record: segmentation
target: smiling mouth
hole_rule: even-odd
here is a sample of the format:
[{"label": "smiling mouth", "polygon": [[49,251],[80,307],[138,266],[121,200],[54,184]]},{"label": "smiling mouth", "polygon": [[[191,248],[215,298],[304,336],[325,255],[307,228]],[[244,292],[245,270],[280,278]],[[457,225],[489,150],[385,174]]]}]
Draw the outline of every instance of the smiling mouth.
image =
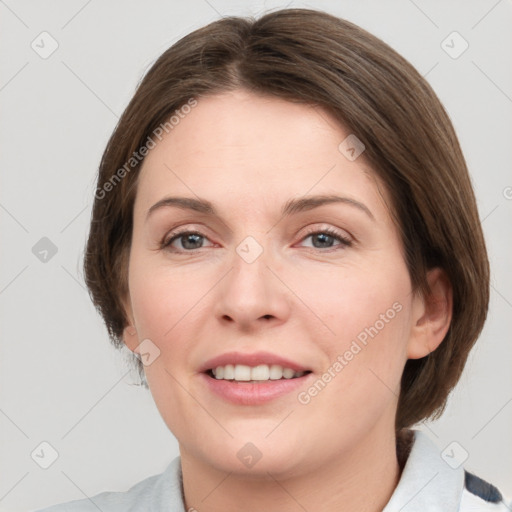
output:
[{"label": "smiling mouth", "polygon": [[217,380],[223,380],[241,383],[259,383],[271,381],[286,380],[299,378],[312,372],[310,370],[302,371],[298,371],[278,365],[269,365],[263,364],[251,367],[252,366],[237,364],[229,364],[224,366],[220,366],[207,370],[205,373],[210,377]]}]

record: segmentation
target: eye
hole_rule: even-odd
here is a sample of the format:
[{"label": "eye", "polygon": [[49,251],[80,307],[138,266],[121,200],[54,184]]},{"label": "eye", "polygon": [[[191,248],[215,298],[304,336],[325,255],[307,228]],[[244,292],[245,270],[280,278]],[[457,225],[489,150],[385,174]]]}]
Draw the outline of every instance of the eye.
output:
[{"label": "eye", "polygon": [[182,247],[178,248],[177,252],[190,252],[196,249],[201,248],[201,239],[207,239],[203,234],[197,231],[185,230],[181,231],[170,233],[170,238],[164,239],[160,245],[160,249],[168,248],[172,245],[175,240],[180,240]]},{"label": "eye", "polygon": [[[320,249],[329,249],[333,247],[332,242],[337,239],[340,243],[336,245],[339,248],[349,247],[352,245],[352,241],[342,233],[332,228],[321,229],[311,230],[302,240],[312,237],[313,244],[313,248]],[[316,242],[319,245],[315,245]]]}]

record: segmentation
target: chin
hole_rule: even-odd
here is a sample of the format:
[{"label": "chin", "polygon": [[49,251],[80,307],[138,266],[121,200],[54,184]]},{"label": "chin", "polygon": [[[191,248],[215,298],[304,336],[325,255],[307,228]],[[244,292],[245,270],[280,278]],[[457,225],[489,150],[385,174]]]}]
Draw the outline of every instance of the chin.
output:
[{"label": "chin", "polygon": [[[214,451],[209,447],[204,447],[203,458],[205,463],[223,472],[236,474],[244,477],[269,478],[268,472],[276,478],[286,478],[299,475],[305,472],[308,465],[304,463],[304,450],[301,443],[293,442],[289,439],[288,444],[281,439],[276,439],[276,443],[260,435],[255,442],[251,441],[240,441],[238,437],[231,439],[224,445],[218,445]],[[244,439],[251,439],[250,435]]]}]

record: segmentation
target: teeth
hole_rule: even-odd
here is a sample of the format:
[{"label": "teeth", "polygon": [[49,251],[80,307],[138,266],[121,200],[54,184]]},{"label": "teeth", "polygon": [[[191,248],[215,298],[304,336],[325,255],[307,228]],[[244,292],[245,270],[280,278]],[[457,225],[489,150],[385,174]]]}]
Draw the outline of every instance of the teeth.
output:
[{"label": "teeth", "polygon": [[[234,379],[235,374],[234,371],[234,365],[231,365],[229,364],[224,367],[224,374],[222,378],[227,379]],[[218,367],[221,368],[223,367]]]},{"label": "teeth", "polygon": [[283,368],[279,365],[274,365],[270,366],[270,373],[269,377],[271,380],[275,380],[280,379],[283,377]]},{"label": "teeth", "polygon": [[245,365],[235,365],[229,364],[225,366],[219,366],[211,370],[215,378],[221,380],[250,381],[255,381],[278,380],[283,378],[288,379],[299,377],[307,373],[303,371],[297,372],[290,368],[284,368],[279,365],[268,365],[264,364],[253,367]]},{"label": "teeth", "polygon": [[283,371],[283,377],[287,379],[289,379],[293,377],[295,373],[295,371],[291,369],[287,368],[284,368]]},{"label": "teeth", "polygon": [[251,369],[251,379],[260,381],[263,380],[268,380],[270,376],[270,370],[268,365],[260,365]]},{"label": "teeth", "polygon": [[236,365],[234,369],[234,380],[241,381],[250,381],[251,379],[251,369],[249,366],[241,365]]}]

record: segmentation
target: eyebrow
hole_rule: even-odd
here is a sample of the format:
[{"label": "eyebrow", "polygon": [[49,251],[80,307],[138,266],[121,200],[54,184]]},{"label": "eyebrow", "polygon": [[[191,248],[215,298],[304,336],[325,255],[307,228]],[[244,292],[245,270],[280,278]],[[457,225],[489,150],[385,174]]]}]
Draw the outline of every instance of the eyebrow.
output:
[{"label": "eyebrow", "polygon": [[[375,220],[374,216],[367,206],[360,202],[351,198],[333,195],[314,195],[295,199],[291,199],[286,202],[281,211],[283,217],[310,210],[327,204],[340,203],[355,207],[364,213],[373,220]],[[174,207],[182,209],[195,211],[212,216],[218,216],[217,211],[211,202],[207,200],[188,197],[172,196],[163,198],[149,208],[146,217],[146,221],[153,212],[164,207]]]}]

